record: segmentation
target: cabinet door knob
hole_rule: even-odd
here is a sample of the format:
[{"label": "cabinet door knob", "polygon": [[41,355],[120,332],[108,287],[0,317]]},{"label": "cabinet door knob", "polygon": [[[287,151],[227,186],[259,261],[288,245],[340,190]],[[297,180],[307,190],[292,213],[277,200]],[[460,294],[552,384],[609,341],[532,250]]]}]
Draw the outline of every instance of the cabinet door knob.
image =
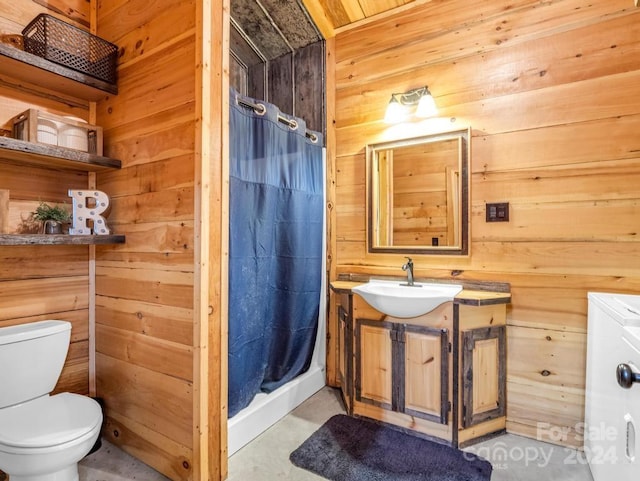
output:
[{"label": "cabinet door knob", "polygon": [[634,373],[632,369],[627,363],[622,363],[617,366],[616,371],[616,376],[618,384],[622,387],[628,389],[635,383],[640,383],[640,374]]}]

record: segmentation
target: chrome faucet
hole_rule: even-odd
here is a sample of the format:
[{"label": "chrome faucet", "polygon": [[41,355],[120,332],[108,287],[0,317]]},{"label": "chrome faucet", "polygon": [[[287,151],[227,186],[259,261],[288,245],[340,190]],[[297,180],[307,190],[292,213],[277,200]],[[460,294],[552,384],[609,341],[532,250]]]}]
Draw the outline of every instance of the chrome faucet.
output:
[{"label": "chrome faucet", "polygon": [[407,281],[406,285],[409,286],[414,286],[413,264],[413,262],[411,258],[406,256],[407,262],[402,266],[402,270],[407,272]]}]

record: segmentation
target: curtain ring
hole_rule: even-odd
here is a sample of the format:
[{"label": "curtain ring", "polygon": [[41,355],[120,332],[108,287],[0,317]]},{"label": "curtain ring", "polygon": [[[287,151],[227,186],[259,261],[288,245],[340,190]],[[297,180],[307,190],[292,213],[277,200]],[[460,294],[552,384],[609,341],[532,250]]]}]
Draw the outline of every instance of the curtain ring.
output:
[{"label": "curtain ring", "polygon": [[287,119],[287,124],[288,124],[290,129],[295,131],[296,130],[298,129],[298,124],[296,120],[291,119]]},{"label": "curtain ring", "polygon": [[236,95],[236,103],[245,107],[250,108],[257,114],[261,116],[265,114],[267,110],[265,105],[258,103],[254,103],[249,100],[242,98],[238,95]]},{"label": "curtain ring", "polygon": [[307,137],[309,138],[312,143],[317,143],[318,141],[318,136],[312,133],[306,133]]}]

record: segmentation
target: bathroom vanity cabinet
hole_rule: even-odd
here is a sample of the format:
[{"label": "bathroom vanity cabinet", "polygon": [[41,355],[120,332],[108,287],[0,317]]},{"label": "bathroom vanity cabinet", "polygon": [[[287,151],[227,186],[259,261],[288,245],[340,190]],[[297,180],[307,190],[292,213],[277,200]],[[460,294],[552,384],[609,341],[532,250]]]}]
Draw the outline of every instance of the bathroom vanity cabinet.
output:
[{"label": "bathroom vanity cabinet", "polygon": [[[382,321],[373,319],[362,312],[362,306],[357,307],[359,316],[364,316],[355,319],[354,346],[355,375],[353,380],[355,389],[355,400],[359,403],[363,403],[442,424],[447,424],[450,398],[448,386],[449,370],[449,335],[451,318],[451,307],[450,303],[427,319],[417,318],[414,323],[388,317]],[[356,297],[356,304],[360,303]]]},{"label": "bathroom vanity cabinet", "polygon": [[510,293],[464,289],[453,301],[442,304],[427,314],[409,319],[403,319],[386,316],[375,309],[350,289],[358,283],[338,281],[331,284],[338,323],[338,363],[337,376],[348,413],[376,419],[443,440],[455,446],[468,444],[487,435],[504,431],[506,423],[506,307],[510,299]]}]

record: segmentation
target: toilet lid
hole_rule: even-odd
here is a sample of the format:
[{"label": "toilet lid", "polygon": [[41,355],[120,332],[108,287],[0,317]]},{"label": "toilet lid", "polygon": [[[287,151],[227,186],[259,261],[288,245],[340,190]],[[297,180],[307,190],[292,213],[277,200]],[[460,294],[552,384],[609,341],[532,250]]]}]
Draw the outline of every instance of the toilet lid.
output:
[{"label": "toilet lid", "polygon": [[102,422],[102,413],[99,404],[88,397],[69,393],[64,393],[51,396],[45,396],[23,404],[6,408],[0,410],[0,444],[7,446],[32,448],[53,446],[71,441],[88,433]]}]

